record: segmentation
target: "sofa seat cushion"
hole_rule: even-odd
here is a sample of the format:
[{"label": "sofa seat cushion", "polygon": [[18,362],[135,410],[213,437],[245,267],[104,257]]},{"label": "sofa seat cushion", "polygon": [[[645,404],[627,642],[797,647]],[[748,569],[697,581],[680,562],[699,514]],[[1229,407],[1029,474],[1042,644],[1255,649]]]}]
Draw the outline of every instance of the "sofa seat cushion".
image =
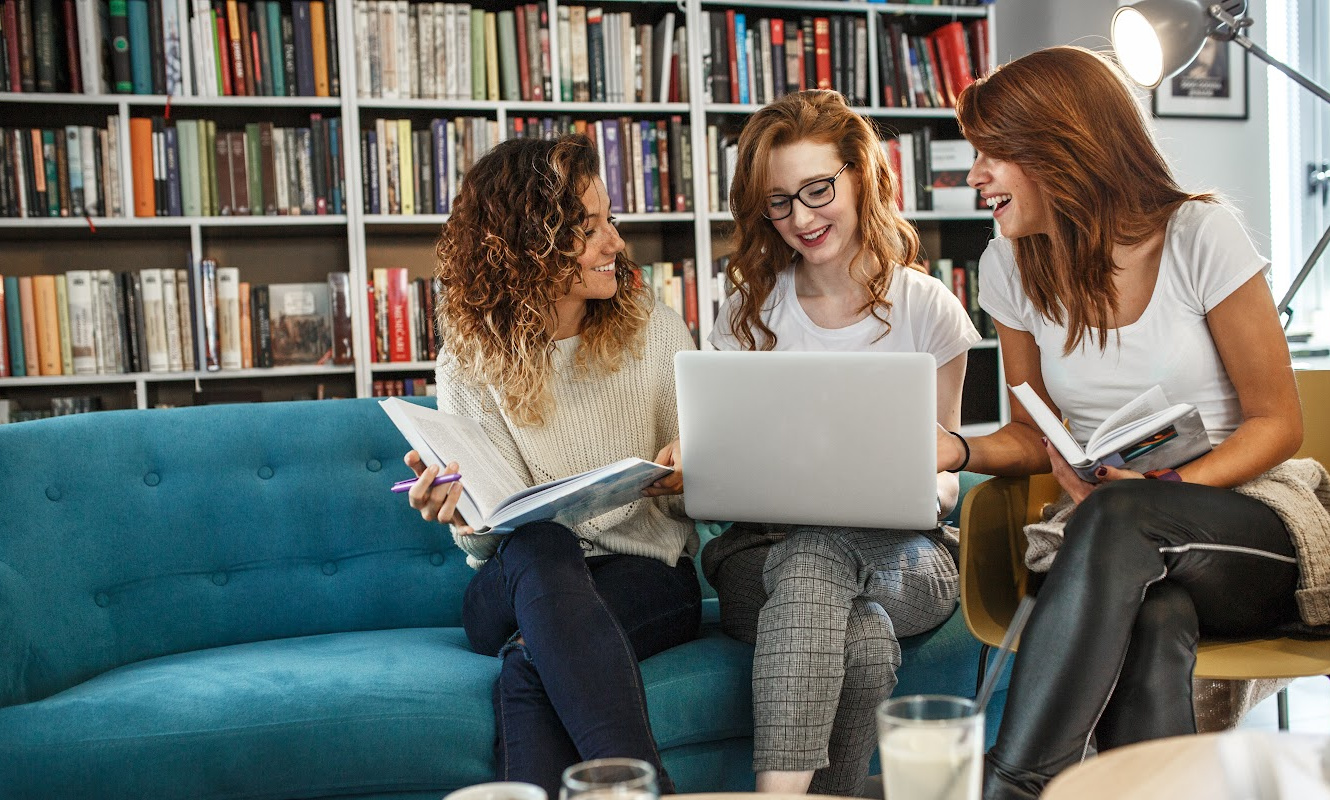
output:
[{"label": "sofa seat cushion", "polygon": [[[162,657],[120,667],[43,700],[0,710],[0,797],[83,798],[93,785],[99,798],[285,798],[374,795],[447,790],[492,779],[494,723],[491,697],[499,659],[473,654],[460,628],[431,628],[330,634],[229,646]],[[700,639],[650,658],[642,668],[656,738],[669,764],[671,749],[683,756],[691,746],[751,736],[751,648],[710,630]],[[685,784],[698,771],[679,764]]]},{"label": "sofa seat cushion", "polygon": [[43,700],[0,709],[0,784],[6,797],[86,797],[90,786],[99,798],[292,798],[448,789],[491,779],[493,722],[491,691],[499,660],[472,653],[460,628],[435,628],[342,633],[252,643],[165,656],[120,667]]}]

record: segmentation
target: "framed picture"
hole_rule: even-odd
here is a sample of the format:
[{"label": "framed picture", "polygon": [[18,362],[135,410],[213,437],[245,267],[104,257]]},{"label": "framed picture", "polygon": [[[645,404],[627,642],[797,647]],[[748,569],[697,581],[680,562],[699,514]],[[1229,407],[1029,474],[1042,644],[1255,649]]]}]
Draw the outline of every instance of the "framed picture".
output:
[{"label": "framed picture", "polygon": [[1153,109],[1157,117],[1170,117],[1244,120],[1248,118],[1248,84],[1246,51],[1234,43],[1208,39],[1194,62],[1181,72],[1161,84],[1154,92]]}]

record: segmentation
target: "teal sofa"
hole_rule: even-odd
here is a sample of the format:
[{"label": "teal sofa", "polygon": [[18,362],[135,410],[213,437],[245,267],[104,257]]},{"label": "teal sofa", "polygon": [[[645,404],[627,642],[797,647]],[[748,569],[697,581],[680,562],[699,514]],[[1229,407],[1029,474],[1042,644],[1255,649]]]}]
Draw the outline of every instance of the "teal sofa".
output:
[{"label": "teal sofa", "polygon": [[[372,399],[94,413],[0,426],[0,798],[198,798],[431,797],[493,777],[491,688],[499,662],[471,652],[459,624],[461,593],[472,572],[442,526],[424,523],[388,486],[408,473],[401,461],[405,443]],[[649,659],[642,665],[654,731],[681,792],[751,789],[750,648],[717,632],[714,609],[701,639]],[[973,693],[978,649],[957,614],[938,631],[906,640],[898,692]]]}]

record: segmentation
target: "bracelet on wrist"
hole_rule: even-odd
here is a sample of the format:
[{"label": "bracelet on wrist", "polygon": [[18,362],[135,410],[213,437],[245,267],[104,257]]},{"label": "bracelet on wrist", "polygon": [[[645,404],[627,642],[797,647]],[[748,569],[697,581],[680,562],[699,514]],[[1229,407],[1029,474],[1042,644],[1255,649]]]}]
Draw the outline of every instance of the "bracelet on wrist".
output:
[{"label": "bracelet on wrist", "polygon": [[946,472],[951,473],[958,473],[964,470],[968,464],[971,455],[971,451],[967,441],[962,435],[954,431],[947,430],[946,432],[957,438],[961,443],[964,450],[964,456],[960,465],[953,469],[947,469]]}]

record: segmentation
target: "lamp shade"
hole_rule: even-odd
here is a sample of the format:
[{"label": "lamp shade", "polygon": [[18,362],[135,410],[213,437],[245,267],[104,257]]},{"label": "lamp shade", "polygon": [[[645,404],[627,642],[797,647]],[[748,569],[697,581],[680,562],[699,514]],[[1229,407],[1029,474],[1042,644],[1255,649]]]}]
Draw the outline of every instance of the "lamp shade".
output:
[{"label": "lamp shade", "polygon": [[1173,76],[1193,61],[1200,52],[1210,31],[1212,19],[1201,0],[1140,0],[1118,9],[1113,18],[1111,30],[1112,43],[1119,62],[1132,80],[1145,88],[1155,88],[1165,79]]}]

